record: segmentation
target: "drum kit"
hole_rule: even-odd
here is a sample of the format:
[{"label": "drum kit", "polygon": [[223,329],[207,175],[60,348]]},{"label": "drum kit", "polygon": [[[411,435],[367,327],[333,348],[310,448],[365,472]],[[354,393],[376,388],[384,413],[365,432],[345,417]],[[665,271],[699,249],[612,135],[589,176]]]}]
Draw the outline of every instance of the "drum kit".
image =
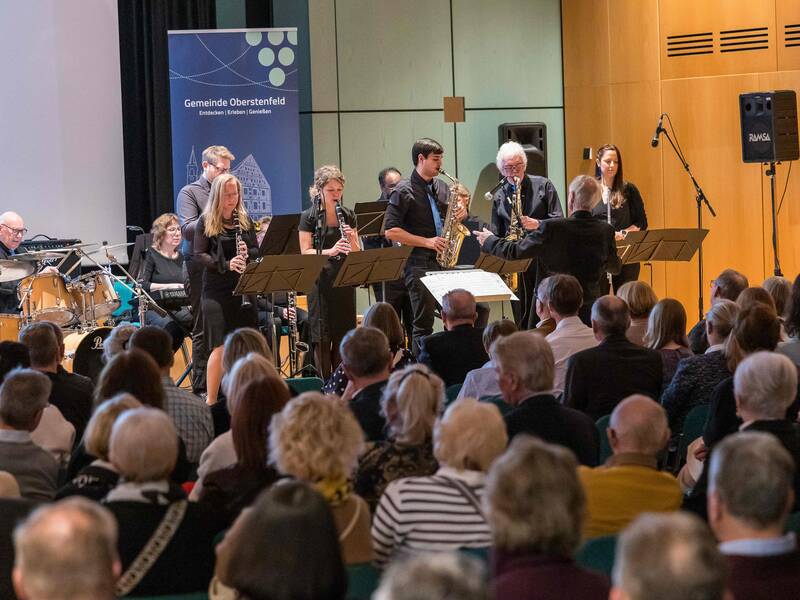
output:
[{"label": "drum kit", "polygon": [[[81,243],[54,250],[28,251],[0,261],[0,282],[18,281],[17,292],[21,314],[0,314],[0,341],[9,340],[16,341],[21,329],[30,322],[48,321],[59,325],[64,331],[65,358],[63,364],[64,368],[95,379],[102,368],[103,341],[109,336],[113,327],[112,315],[120,306],[120,298],[114,287],[114,281],[129,289],[139,300],[141,323],[148,308],[162,312],[138,282],[119,264],[110,251],[133,244],[101,245],[97,243]],[[45,268],[44,261],[57,260],[57,269],[72,255],[87,259],[99,268],[72,279],[68,278],[71,270],[64,274]],[[103,266],[92,256],[104,251],[109,263]],[[125,274],[124,278],[112,273],[110,264],[116,264]],[[73,268],[82,263],[78,260]],[[89,250],[96,245],[101,247]]]}]

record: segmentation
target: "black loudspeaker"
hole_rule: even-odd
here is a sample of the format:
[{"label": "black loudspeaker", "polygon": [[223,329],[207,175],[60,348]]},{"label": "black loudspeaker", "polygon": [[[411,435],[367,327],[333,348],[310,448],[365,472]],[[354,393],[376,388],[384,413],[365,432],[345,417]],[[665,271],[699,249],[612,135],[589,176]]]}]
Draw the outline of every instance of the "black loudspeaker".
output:
[{"label": "black loudspeaker", "polygon": [[522,145],[527,155],[527,164],[526,173],[547,177],[547,138],[546,125],[541,122],[525,122],[521,123],[504,123],[498,126],[499,146],[508,141],[515,141]]},{"label": "black loudspeaker", "polygon": [[796,160],[800,157],[800,147],[798,143],[798,129],[796,93],[792,90],[780,90],[776,91],[747,93],[739,96],[742,143],[742,154],[744,163],[755,163]]}]

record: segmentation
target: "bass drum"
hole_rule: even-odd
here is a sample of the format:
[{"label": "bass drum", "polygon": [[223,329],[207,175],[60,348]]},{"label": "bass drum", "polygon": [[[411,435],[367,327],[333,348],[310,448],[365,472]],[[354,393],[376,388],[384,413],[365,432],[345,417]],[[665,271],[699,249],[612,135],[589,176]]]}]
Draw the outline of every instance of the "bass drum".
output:
[{"label": "bass drum", "polygon": [[64,337],[65,355],[62,365],[68,371],[80,374],[90,378],[95,384],[104,365],[102,357],[103,353],[103,343],[112,331],[112,327],[99,327],[88,331],[70,333]]}]

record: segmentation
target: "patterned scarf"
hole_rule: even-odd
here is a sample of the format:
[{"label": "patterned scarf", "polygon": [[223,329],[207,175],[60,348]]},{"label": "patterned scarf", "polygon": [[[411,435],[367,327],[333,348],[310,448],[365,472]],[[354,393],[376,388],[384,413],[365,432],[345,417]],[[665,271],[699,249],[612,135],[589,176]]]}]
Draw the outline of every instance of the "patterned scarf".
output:
[{"label": "patterned scarf", "polygon": [[344,477],[339,479],[324,479],[314,483],[314,487],[324,498],[331,507],[335,507],[340,505],[347,501],[351,495],[353,490],[351,482]]}]

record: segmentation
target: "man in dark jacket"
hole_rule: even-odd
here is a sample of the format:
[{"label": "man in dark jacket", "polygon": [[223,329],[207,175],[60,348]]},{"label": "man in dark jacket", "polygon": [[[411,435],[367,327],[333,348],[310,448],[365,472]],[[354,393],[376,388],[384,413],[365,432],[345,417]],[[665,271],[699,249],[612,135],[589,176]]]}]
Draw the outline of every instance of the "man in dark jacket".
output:
[{"label": "man in dark jacket", "polygon": [[418,362],[426,365],[444,380],[445,386],[463,383],[469,371],[482,367],[489,359],[483,344],[483,328],[475,327],[477,316],[477,308],[475,298],[468,290],[456,289],[446,293],[442,299],[441,317],[446,330],[424,337],[421,342]]},{"label": "man in dark jacket", "polygon": [[513,242],[497,237],[487,229],[474,232],[484,251],[508,259],[538,258],[545,271],[544,275],[569,274],[577,278],[583,290],[584,301],[579,314],[584,323],[589,324],[589,313],[593,302],[600,294],[600,284],[608,272],[615,274],[621,269],[621,262],[616,250],[614,230],[610,225],[593,217],[591,211],[601,197],[601,189],[597,180],[581,174],[570,183],[568,198],[569,218],[558,218],[540,221],[537,229],[527,234],[521,241]]},{"label": "man in dark jacket", "polygon": [[600,344],[575,354],[569,359],[564,388],[564,401],[566,405],[586,413],[594,420],[611,413],[620,401],[630,395],[642,394],[656,400],[660,397],[663,378],[661,353],[635,345],[626,338],[626,331],[630,323],[630,318],[627,304],[619,298],[612,296],[603,296],[594,303],[591,314],[592,328]]}]

